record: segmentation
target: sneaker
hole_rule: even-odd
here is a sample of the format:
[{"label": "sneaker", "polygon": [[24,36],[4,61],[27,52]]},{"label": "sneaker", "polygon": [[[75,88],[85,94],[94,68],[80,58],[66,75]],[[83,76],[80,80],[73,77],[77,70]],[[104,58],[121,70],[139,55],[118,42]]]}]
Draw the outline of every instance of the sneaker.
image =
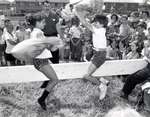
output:
[{"label": "sneaker", "polygon": [[108,86],[109,85],[109,81],[105,79],[102,77],[100,78],[100,82]]},{"label": "sneaker", "polygon": [[40,99],[39,97],[38,102],[42,109],[46,111],[47,109],[45,101],[40,100]]},{"label": "sneaker", "polygon": [[107,85],[103,83],[102,82],[99,86],[100,94],[99,99],[102,100],[105,98],[107,91]]}]

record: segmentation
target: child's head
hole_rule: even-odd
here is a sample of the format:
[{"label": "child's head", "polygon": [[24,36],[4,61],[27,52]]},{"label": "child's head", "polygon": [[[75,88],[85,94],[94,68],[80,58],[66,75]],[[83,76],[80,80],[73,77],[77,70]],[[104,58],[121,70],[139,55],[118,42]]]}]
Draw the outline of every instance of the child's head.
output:
[{"label": "child's head", "polygon": [[11,21],[7,22],[5,22],[5,26],[8,32],[11,33],[13,32],[14,28],[14,27]]},{"label": "child's head", "polygon": [[139,22],[137,26],[137,30],[140,34],[141,33],[147,28],[147,24],[144,22]]},{"label": "child's head", "polygon": [[119,18],[117,14],[112,14],[111,17],[111,21],[113,22],[117,22]]},{"label": "child's head", "polygon": [[79,26],[80,22],[78,18],[79,17],[73,17],[71,21],[72,25],[74,25]]},{"label": "child's head", "polygon": [[138,41],[134,41],[130,43],[131,52],[132,51],[138,51]]},{"label": "child's head", "polygon": [[93,20],[92,23],[96,25],[96,26],[101,25],[105,28],[107,27],[108,22],[108,18],[106,16],[102,15],[96,15]]},{"label": "child's head", "polygon": [[144,40],[144,47],[150,47],[150,40]]},{"label": "child's head", "polygon": [[122,15],[120,20],[121,20],[122,25],[123,24],[126,24],[128,21],[128,16],[126,15]]},{"label": "child's head", "polygon": [[34,27],[41,29],[43,29],[45,25],[45,15],[40,12],[39,12],[37,13],[36,13],[30,16],[28,20],[29,24]]}]

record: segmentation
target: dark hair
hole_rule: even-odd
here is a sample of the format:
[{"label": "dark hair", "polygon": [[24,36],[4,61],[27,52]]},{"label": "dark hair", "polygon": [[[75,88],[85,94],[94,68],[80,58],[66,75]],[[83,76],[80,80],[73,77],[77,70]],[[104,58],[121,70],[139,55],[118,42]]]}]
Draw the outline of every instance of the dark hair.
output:
[{"label": "dark hair", "polygon": [[73,17],[71,20],[71,24],[74,25],[79,25],[80,21],[79,21],[78,17]]},{"label": "dark hair", "polygon": [[143,21],[141,22],[139,22],[137,26],[138,28],[139,26],[145,29],[147,29],[147,24]]},{"label": "dark hair", "polygon": [[92,23],[95,22],[100,22],[98,23],[103,24],[103,27],[106,28],[108,23],[108,18],[104,15],[96,15],[93,20]]},{"label": "dark hair", "polygon": [[142,11],[142,15],[144,13],[146,13],[149,18],[149,12],[147,11]]},{"label": "dark hair", "polygon": [[116,17],[116,21],[118,21],[119,18],[117,14],[112,14],[111,16],[111,20],[113,16],[114,17],[115,16]]},{"label": "dark hair", "polygon": [[34,27],[36,26],[36,22],[38,21],[42,21],[45,17],[45,16],[42,12],[38,12],[38,13],[33,14],[28,17],[27,21],[29,24],[30,25]]}]

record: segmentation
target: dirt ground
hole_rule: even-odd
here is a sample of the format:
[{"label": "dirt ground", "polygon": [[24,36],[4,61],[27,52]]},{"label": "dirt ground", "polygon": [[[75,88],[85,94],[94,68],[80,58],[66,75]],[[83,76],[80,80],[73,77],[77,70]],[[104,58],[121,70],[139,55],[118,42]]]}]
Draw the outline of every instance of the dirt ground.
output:
[{"label": "dirt ground", "polygon": [[[98,86],[92,84],[88,82],[84,82],[80,79],[72,80],[68,80],[60,81],[48,98],[46,101],[48,109],[47,111],[42,110],[38,104],[37,101],[38,97],[42,94],[43,90],[44,89],[40,89],[40,84],[41,86],[42,82],[22,83],[18,84],[1,84],[0,87],[0,117],[102,117],[112,108],[117,105],[124,105],[128,104],[133,106],[136,104],[134,103],[129,103],[125,101],[119,97],[119,92],[122,88],[123,84],[120,78],[116,77],[107,77],[107,78],[110,82],[108,89],[107,94],[104,100],[100,101],[99,102],[99,98],[100,92],[99,94]],[[59,102],[57,108],[51,108],[51,101],[52,103],[54,99],[57,102]],[[142,110],[142,111],[139,112],[147,117],[148,117],[148,112]]]}]

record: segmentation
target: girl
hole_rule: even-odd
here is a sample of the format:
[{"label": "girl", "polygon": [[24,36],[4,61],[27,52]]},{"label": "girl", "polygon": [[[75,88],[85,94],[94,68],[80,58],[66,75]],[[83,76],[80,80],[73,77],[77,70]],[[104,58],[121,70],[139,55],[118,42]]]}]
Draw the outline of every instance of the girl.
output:
[{"label": "girl", "polygon": [[[42,53],[37,57],[32,60],[34,61],[32,61],[35,68],[41,72],[49,79],[50,79],[50,81],[48,85],[45,89],[42,95],[38,100],[38,102],[42,108],[42,109],[46,110],[47,109],[46,107],[45,100],[48,95],[52,90],[54,86],[58,83],[58,78],[55,72],[50,64],[49,59],[50,58],[44,58],[42,55],[46,54],[47,49],[44,49]],[[28,19],[29,23],[33,26],[33,29],[31,33],[31,37],[29,38],[34,39],[42,38],[44,39],[45,37],[42,30],[44,28],[45,24],[45,16],[41,13],[37,13],[35,14]]]}]

